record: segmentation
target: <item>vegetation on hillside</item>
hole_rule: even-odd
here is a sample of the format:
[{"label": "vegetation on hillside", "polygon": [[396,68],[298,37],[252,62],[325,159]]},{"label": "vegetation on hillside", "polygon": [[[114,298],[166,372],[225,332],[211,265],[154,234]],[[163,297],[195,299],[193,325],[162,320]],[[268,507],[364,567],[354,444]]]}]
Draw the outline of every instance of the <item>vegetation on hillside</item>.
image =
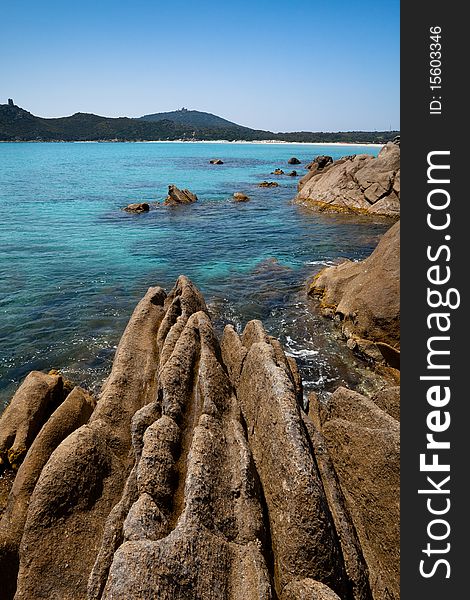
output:
[{"label": "vegetation on hillside", "polygon": [[[384,143],[394,138],[398,131],[366,132],[296,132],[276,133],[239,126],[214,115],[197,111],[176,111],[172,113],[161,113],[138,119],[124,117],[112,118],[83,113],[77,113],[68,117],[46,119],[35,116],[23,109],[12,104],[0,105],[0,141],[147,141],[170,140],[222,140],[233,141],[238,140],[251,141],[272,140],[294,142],[337,142]],[[155,120],[148,117],[166,116],[173,115],[172,119],[168,118]]]}]

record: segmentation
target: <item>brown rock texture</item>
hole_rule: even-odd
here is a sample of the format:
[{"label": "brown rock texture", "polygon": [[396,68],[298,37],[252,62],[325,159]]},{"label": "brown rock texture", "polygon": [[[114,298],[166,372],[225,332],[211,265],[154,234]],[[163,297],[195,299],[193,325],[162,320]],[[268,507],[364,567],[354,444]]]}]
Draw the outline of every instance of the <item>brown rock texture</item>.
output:
[{"label": "brown rock texture", "polygon": [[233,198],[234,202],[248,202],[249,200],[249,196],[241,192],[236,192],[233,194]]},{"label": "brown rock texture", "polygon": [[35,437],[45,422],[64,399],[64,383],[62,377],[57,374],[46,374],[33,370],[27,377],[12,399],[2,416],[0,434],[0,465],[9,465],[16,470],[21,463]]},{"label": "brown rock texture", "polygon": [[[370,574],[369,580],[371,584],[373,597],[398,600],[400,596],[398,571],[399,565],[399,500],[400,478],[399,464],[400,449],[399,422],[380,408],[374,401],[345,388],[338,388],[331,396],[326,406],[319,408],[321,431],[326,449],[333,464],[346,500],[346,505],[352,518]],[[382,395],[388,395],[389,389],[377,393],[376,400]]]},{"label": "brown rock texture", "polygon": [[262,181],[264,182],[259,183],[258,186],[259,187],[266,188],[277,187],[280,185],[276,182]]},{"label": "brown rock texture", "polygon": [[132,203],[123,209],[124,211],[132,213],[142,213],[147,212],[151,209],[148,203]]},{"label": "brown rock texture", "polygon": [[63,440],[79,427],[87,422],[93,411],[95,404],[94,399],[86,392],[77,386],[65,399],[46,422],[34,440],[23,462],[19,468],[8,497],[8,502],[0,519],[0,573],[3,586],[7,586],[10,596],[15,588],[19,557],[18,553],[29,505],[30,498],[43,469],[52,453]]},{"label": "brown rock texture", "polygon": [[169,185],[168,190],[168,195],[163,204],[167,206],[172,206],[190,204],[196,202],[198,199],[196,195],[188,190],[187,189],[181,190],[174,185]]},{"label": "brown rock texture", "polygon": [[400,213],[400,145],[389,141],[381,150],[377,158],[367,155],[356,155],[342,158],[334,162],[327,161],[332,157],[319,157],[308,166],[309,171],[299,182],[298,193],[295,199],[296,203],[304,204],[319,211],[380,215],[397,218]]},{"label": "brown rock texture", "polygon": [[362,354],[376,361],[384,360],[396,368],[392,362],[400,348],[400,223],[396,222],[384,235],[371,255],[363,261],[358,262],[346,261],[336,266],[329,267],[321,271],[314,279],[309,289],[309,294],[320,298],[320,305],[324,315],[333,316],[340,321],[343,333],[348,339],[348,346]]},{"label": "brown rock texture", "polygon": [[[369,476],[377,476],[375,467],[347,447],[340,425],[347,416],[341,398],[335,393],[328,413],[314,403],[313,420],[302,412],[302,381],[294,359],[286,356],[279,342],[267,334],[258,320],[249,322],[241,336],[228,325],[219,343],[203,297],[188,279],[182,275],[168,295],[160,288],[150,288],[133,313],[116,352],[112,369],[96,402],[80,387],[69,393],[30,436],[29,450],[14,479],[0,525],[0,569],[5,599],[21,600],[326,600],[388,600],[384,590],[396,584],[395,522],[385,522],[385,501],[371,507],[367,504],[368,485],[359,491],[359,473],[348,474],[355,464]],[[366,430],[356,448],[360,449],[367,443],[385,470],[378,443],[393,438],[395,420],[366,398],[351,409],[350,426]],[[25,412],[25,390],[40,388],[44,398],[60,378],[37,374],[26,379],[0,422],[0,435],[5,448],[12,448],[12,432],[32,430]],[[395,501],[394,470],[390,467],[389,502]],[[375,481],[370,485],[374,499],[382,487]],[[386,552],[369,540],[376,535]]]}]

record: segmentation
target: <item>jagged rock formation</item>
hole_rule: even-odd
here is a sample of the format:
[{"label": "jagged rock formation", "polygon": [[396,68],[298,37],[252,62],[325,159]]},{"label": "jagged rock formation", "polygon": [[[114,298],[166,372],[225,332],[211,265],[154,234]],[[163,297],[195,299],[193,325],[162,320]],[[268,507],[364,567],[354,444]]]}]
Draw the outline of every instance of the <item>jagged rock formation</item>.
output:
[{"label": "jagged rock formation", "polygon": [[190,204],[196,202],[198,199],[196,195],[188,190],[187,189],[181,190],[174,185],[169,185],[168,191],[168,195],[163,204],[170,206],[174,206],[182,204]]},{"label": "jagged rock formation", "polygon": [[396,143],[389,142],[381,150],[377,158],[367,155],[357,155],[345,157],[331,163],[331,157],[320,157],[309,166],[309,172],[300,180],[298,193],[294,202],[303,204],[320,211],[339,212],[380,215],[392,217],[398,217],[400,212],[400,146]]},{"label": "jagged rock formation", "polygon": [[308,181],[314,176],[324,171],[325,168],[334,162],[331,156],[321,155],[315,158],[312,162],[307,165],[308,172],[299,180],[298,185],[298,190],[300,190],[304,185]]},{"label": "jagged rock formation", "polygon": [[326,268],[316,275],[309,289],[309,294],[320,298],[320,306],[324,315],[333,317],[340,322],[342,331],[348,340],[348,347],[377,361],[384,360],[396,369],[399,364],[400,330],[400,221],[386,232],[373,252],[368,258],[359,262],[345,261],[338,265]]},{"label": "jagged rock formation", "polygon": [[[118,347],[112,369],[97,402],[78,387],[64,397],[49,417],[41,418],[42,428],[28,438],[29,450],[16,475],[0,525],[0,574],[6,599],[27,600],[191,600],[388,600],[391,596],[375,580],[383,566],[385,586],[396,581],[398,566],[394,557],[384,556],[366,536],[376,534],[375,507],[367,505],[367,490],[357,491],[357,479],[348,480],[348,462],[365,460],[341,445],[340,436],[328,454],[321,436],[328,440],[325,424],[316,418],[317,425],[301,410],[302,384],[295,360],[286,357],[278,341],[268,336],[258,320],[248,323],[241,337],[228,325],[219,345],[202,295],[183,275],[168,295],[160,288],[150,288],[135,310]],[[15,432],[31,432],[31,413],[24,411],[32,381],[26,379],[0,422],[0,434],[4,448],[15,448]],[[397,522],[391,521],[377,539],[382,543],[388,534],[393,545],[397,535]],[[42,386],[41,396],[50,396],[53,383],[43,374],[34,376]],[[396,489],[388,488],[390,501],[397,501]],[[381,475],[374,471],[374,494]],[[340,420],[336,408],[329,422]],[[385,434],[387,420],[381,422]]]}]

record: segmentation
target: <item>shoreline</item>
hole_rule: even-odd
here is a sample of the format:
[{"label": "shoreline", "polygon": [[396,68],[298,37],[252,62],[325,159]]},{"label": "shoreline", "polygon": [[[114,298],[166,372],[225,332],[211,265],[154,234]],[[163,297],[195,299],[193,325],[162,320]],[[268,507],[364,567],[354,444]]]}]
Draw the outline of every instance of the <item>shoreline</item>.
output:
[{"label": "shoreline", "polygon": [[124,143],[147,144],[172,144],[176,143],[193,144],[225,144],[274,145],[329,146],[374,147],[382,148],[385,144],[374,143],[344,142],[293,142],[274,140],[263,140],[253,141],[237,140],[233,141],[225,140],[180,140],[127,140],[123,141],[119,140],[33,140],[0,140],[0,143],[10,144],[29,143],[64,143],[85,144]]}]

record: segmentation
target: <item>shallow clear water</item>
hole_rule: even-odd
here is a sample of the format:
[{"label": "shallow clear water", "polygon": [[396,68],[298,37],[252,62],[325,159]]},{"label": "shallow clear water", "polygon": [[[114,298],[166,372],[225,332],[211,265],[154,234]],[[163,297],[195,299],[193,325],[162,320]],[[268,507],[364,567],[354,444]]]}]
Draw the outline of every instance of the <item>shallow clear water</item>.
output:
[{"label": "shallow clear water", "polygon": [[[230,321],[240,328],[251,318],[261,318],[267,327],[299,361],[308,387],[320,390],[361,376],[361,368],[337,340],[332,325],[308,309],[304,281],[324,264],[339,257],[359,259],[369,254],[389,224],[378,220],[312,213],[289,202],[295,195],[297,178],[269,175],[276,167],[305,173],[304,165],[320,153],[338,157],[355,152],[377,154],[378,148],[363,147],[267,144],[145,143],[0,143],[0,202],[2,214],[0,229],[0,405],[30,369],[59,368],[76,382],[96,390],[108,371],[116,345],[134,306],[149,286],[160,285],[169,290],[180,273],[188,275],[205,295],[218,329]],[[195,205],[174,208],[158,206],[145,215],[131,215],[120,210],[130,202],[161,202],[170,183],[193,190],[200,199]],[[238,204],[230,200],[235,191],[247,192],[252,201]],[[279,188],[259,189],[256,184],[265,179],[279,181]],[[286,160],[296,155],[303,164],[291,167]],[[223,158],[225,165],[209,165],[210,158]]]}]

